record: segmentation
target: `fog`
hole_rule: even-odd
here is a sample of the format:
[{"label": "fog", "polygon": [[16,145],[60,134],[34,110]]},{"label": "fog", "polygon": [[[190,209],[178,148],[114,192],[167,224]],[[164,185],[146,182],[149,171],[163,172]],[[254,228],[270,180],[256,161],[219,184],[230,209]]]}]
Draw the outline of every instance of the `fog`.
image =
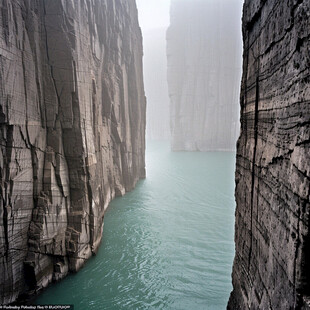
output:
[{"label": "fog", "polygon": [[170,21],[169,11],[170,7],[170,0],[136,0],[137,5],[138,9],[139,19],[139,23],[142,30],[143,34],[150,30],[158,28],[168,28]]},{"label": "fog", "polygon": [[147,139],[156,140],[168,140],[170,137],[170,129],[169,102],[167,78],[166,36],[166,32],[170,22],[170,17],[169,12],[170,4],[170,0],[137,0],[139,16],[139,21],[143,36],[143,42],[144,56],[143,58],[145,91],[147,99]]},{"label": "fog", "polygon": [[214,150],[234,150],[239,130],[239,92],[240,86],[242,50],[241,29],[242,0],[170,0],[141,0],[137,0],[140,26],[142,30],[144,50],[144,79],[147,102],[147,139],[170,139],[173,150],[203,151]]}]

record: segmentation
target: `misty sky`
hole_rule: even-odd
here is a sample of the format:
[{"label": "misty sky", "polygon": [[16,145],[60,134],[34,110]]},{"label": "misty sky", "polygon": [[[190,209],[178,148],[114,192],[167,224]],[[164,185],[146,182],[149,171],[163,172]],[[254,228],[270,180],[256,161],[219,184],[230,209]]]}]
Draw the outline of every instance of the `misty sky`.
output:
[{"label": "misty sky", "polygon": [[170,20],[169,14],[170,6],[170,0],[136,0],[137,5],[139,14],[139,22],[143,32],[145,32],[151,29],[158,28],[168,28]]},{"label": "misty sky", "polygon": [[[170,0],[136,0],[138,10],[139,14],[139,23],[143,33],[144,33],[151,29],[158,28],[168,28],[170,21]],[[242,4],[244,0],[240,0],[240,4]],[[241,18],[241,10],[240,12],[240,20]],[[241,26],[241,19],[240,24]]]}]

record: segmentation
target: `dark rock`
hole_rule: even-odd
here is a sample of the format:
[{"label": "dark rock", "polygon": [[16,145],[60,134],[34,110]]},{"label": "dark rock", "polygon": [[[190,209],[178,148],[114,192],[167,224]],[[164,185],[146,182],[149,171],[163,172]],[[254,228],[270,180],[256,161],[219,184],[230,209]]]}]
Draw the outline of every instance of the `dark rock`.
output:
[{"label": "dark rock", "polygon": [[309,45],[310,41],[310,2],[306,0],[289,0],[277,1],[245,0],[243,12],[243,39],[244,43],[243,74],[241,92],[241,134],[238,142],[236,172],[236,214],[235,239],[236,253],[232,272],[233,288],[227,309],[309,309],[310,288],[309,201],[310,175],[310,87],[309,83],[310,67]]},{"label": "dark rock", "polygon": [[2,0],[0,6],[0,142],[0,174],[1,178],[0,227],[0,304],[13,303],[21,294],[37,291],[46,286],[53,280],[59,280],[71,271],[77,271],[92,254],[96,252],[101,240],[104,212],[112,198],[132,189],[140,178],[145,177],[144,149],[145,119],[145,100],[142,76],[142,40],[137,18],[135,0],[87,0],[83,1],[67,0]]}]

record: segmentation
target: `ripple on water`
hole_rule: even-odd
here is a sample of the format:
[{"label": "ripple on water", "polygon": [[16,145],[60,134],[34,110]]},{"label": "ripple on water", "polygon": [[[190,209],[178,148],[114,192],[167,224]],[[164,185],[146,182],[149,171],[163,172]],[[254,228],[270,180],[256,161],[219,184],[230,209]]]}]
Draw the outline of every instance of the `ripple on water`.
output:
[{"label": "ripple on water", "polygon": [[231,288],[230,278],[234,247],[233,239],[234,199],[234,153],[208,153],[170,152],[168,145],[161,143],[148,144],[147,161],[147,179],[139,183],[135,190],[113,201],[106,213],[102,244],[96,257],[90,259],[82,270],[46,290],[35,302],[42,304],[75,304],[75,310],[94,309],[196,309],[207,309],[216,310],[225,309]]}]

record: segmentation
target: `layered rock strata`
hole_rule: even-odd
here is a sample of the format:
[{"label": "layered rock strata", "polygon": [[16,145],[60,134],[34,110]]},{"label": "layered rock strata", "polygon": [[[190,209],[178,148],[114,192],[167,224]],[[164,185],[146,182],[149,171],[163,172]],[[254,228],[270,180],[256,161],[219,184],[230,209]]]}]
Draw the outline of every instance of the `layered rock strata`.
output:
[{"label": "layered rock strata", "polygon": [[227,309],[309,309],[310,283],[310,244],[309,225],[310,153],[310,2],[306,0],[245,0],[243,12],[243,38],[244,44],[243,73],[241,93],[241,133],[237,148],[236,181],[236,216],[235,237],[236,253],[232,273],[233,288]]},{"label": "layered rock strata", "polygon": [[114,196],[123,194],[133,188],[138,180],[145,176],[144,160],[145,104],[142,75],[142,43],[135,0],[0,0],[0,91],[1,95],[0,110],[0,180],[1,184],[0,221],[0,304],[12,303],[23,295],[37,291],[46,286],[52,281],[62,279],[69,271],[77,271],[91,255],[97,251],[102,234],[104,212],[109,202]]},{"label": "layered rock strata", "polygon": [[239,130],[239,96],[241,69],[241,0],[173,0],[171,4],[171,23],[167,33],[168,80],[170,101],[171,139],[171,146],[173,150],[205,151],[216,150],[234,150]]}]

